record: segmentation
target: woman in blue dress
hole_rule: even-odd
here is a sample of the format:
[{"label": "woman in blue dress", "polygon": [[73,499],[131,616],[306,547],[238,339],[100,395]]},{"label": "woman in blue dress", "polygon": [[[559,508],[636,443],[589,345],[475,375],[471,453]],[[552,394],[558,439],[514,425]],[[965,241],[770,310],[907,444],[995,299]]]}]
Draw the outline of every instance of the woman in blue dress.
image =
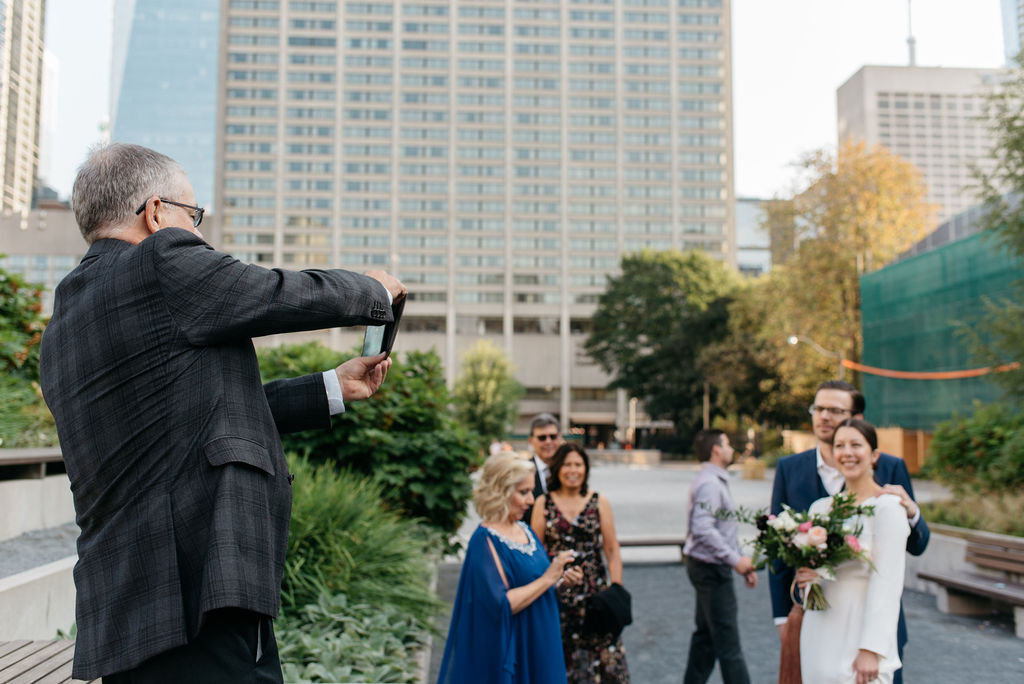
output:
[{"label": "woman in blue dress", "polygon": [[438,682],[442,684],[566,684],[566,672],[562,650],[558,602],[553,588],[562,582],[574,583],[580,580],[582,573],[578,568],[564,569],[574,554],[565,550],[550,561],[544,548],[531,529],[520,520],[533,501],[534,465],[513,453],[502,452],[487,459],[474,492],[474,505],[482,521],[469,541],[462,568]]}]

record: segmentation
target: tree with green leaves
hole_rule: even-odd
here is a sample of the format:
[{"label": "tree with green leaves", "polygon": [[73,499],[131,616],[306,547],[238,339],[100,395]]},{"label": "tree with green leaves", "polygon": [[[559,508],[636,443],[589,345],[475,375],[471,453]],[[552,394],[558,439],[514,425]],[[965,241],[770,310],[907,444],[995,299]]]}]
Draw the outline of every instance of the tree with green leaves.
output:
[{"label": "tree with green leaves", "polygon": [[[344,413],[332,417],[332,430],[317,430],[281,435],[285,450],[308,458],[315,463],[332,462],[343,468],[371,477],[380,484],[386,501],[394,509],[410,517],[418,518],[447,535],[453,535],[462,521],[471,492],[470,469],[479,463],[480,436],[459,426],[448,409],[451,399],[445,383],[440,359],[435,352],[408,351],[400,360],[396,355],[383,385],[371,399],[347,404]],[[317,369],[332,368],[351,355],[335,351],[316,343],[262,349],[259,354],[261,371],[264,381],[296,376]]]},{"label": "tree with green leaves", "polygon": [[490,340],[482,339],[462,355],[460,373],[454,387],[455,414],[458,421],[465,427],[478,433],[487,441],[502,439],[514,425],[518,415],[518,402],[524,391],[523,386],[514,378],[514,369],[506,354]]},{"label": "tree with green leaves", "polygon": [[58,443],[53,419],[42,398],[38,383],[39,375],[39,349],[45,322],[42,312],[42,291],[40,287],[30,284],[20,275],[0,269],[0,396],[4,397],[0,405],[0,446],[8,448],[54,446]]},{"label": "tree with green leaves", "polygon": [[700,425],[706,372],[699,362],[701,350],[725,335],[728,303],[740,284],[739,276],[724,263],[698,251],[645,251],[624,256],[621,265],[621,274],[611,277],[593,316],[593,328],[585,343],[586,352],[614,379],[610,386],[624,389],[632,396],[642,399],[649,416],[671,419],[679,432],[686,434]]}]

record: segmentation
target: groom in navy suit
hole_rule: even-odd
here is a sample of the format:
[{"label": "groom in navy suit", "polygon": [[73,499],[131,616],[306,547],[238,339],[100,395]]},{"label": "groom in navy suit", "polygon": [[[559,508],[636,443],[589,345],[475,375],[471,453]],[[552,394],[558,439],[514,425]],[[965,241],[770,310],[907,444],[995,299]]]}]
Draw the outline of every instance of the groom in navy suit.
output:
[{"label": "groom in navy suit", "polygon": [[[862,418],[865,405],[865,397],[853,386],[839,379],[822,382],[816,393],[814,403],[810,408],[813,430],[818,442],[816,448],[781,458],[777,465],[771,501],[771,513],[778,515],[784,503],[796,511],[806,511],[813,501],[839,492],[846,483],[836,467],[832,451],[832,442],[836,428],[846,419],[852,417]],[[907,551],[913,555],[921,555],[927,547],[930,533],[915,501],[907,467],[902,459],[884,453],[879,456],[874,478],[885,492],[899,497],[906,511],[911,530],[907,543]],[[784,625],[792,605],[790,589],[794,576],[794,569],[780,565],[780,571],[769,575],[773,614],[781,639],[784,632]],[[902,607],[898,625],[898,649],[902,661],[903,648],[908,639]],[[902,684],[902,669],[895,673],[894,684]]]}]

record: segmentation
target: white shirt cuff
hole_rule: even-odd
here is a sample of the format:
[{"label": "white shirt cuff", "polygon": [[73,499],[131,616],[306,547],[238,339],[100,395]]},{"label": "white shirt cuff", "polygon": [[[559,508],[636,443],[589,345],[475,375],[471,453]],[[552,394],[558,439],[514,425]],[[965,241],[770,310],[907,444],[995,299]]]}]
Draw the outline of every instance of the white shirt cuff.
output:
[{"label": "white shirt cuff", "polygon": [[776,626],[785,624],[787,621],[787,617],[776,617],[778,618],[774,618],[774,623]]},{"label": "white shirt cuff", "polygon": [[921,514],[920,505],[916,505],[917,510],[914,516],[908,521],[911,528],[915,527],[921,519]]},{"label": "white shirt cuff", "polygon": [[323,372],[324,383],[327,395],[329,406],[329,412],[332,416],[345,412],[345,407],[342,393],[342,389],[335,370],[331,369]]}]

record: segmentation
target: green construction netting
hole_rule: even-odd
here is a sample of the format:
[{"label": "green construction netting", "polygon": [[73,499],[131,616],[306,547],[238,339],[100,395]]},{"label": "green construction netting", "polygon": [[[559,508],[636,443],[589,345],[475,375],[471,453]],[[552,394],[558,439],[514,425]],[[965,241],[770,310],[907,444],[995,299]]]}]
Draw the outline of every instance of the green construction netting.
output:
[{"label": "green construction netting", "polygon": [[[959,325],[977,321],[983,309],[982,298],[997,299],[1016,295],[1015,282],[1024,279],[1024,265],[984,233],[978,234],[886,267],[861,278],[863,344],[863,363],[874,367],[905,371],[938,371],[961,370],[977,367],[957,332]],[[866,418],[877,425],[929,430],[955,413],[970,413],[975,400],[990,402],[1001,397],[1001,390],[984,377],[948,380],[910,380],[886,378],[864,373],[863,388],[867,401]]]}]

